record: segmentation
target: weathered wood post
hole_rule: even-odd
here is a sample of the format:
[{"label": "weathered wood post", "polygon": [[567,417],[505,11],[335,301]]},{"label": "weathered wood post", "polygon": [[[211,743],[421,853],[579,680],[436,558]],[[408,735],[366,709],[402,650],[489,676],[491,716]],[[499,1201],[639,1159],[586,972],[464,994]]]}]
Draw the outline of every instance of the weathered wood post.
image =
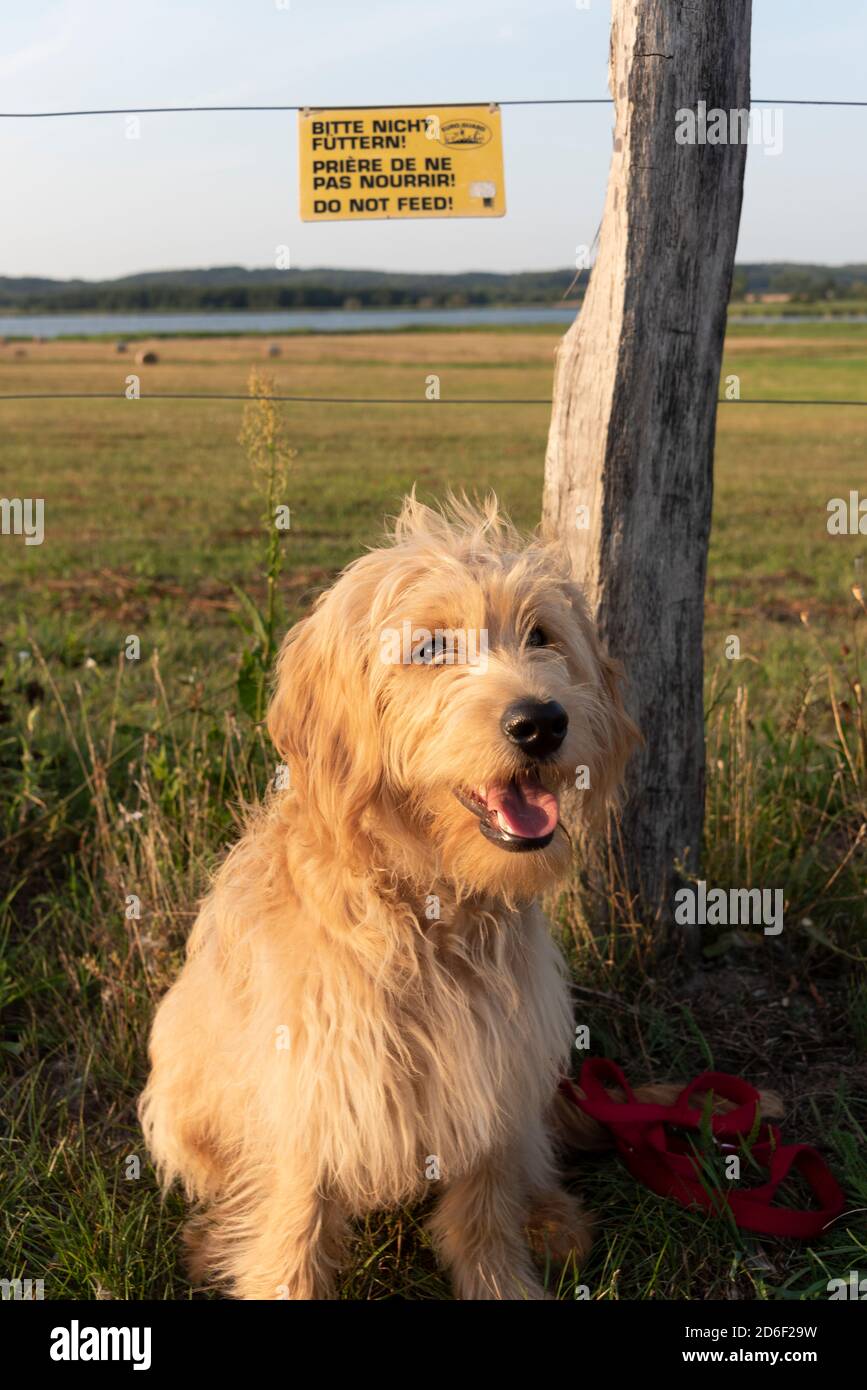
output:
[{"label": "weathered wood post", "polygon": [[[544,527],[566,539],[608,649],[627,667],[629,708],[647,741],[631,762],[621,832],[625,880],[646,914],[670,914],[679,861],[693,874],[698,867],[704,810],[703,607],[711,508],[716,401],[745,170],[747,117],[733,123],[728,114],[748,109],[751,0],[691,5],[681,0],[612,0],[610,85],[616,111],[614,142],[598,255],[582,310],[558,350],[544,489]],[[700,102],[725,112],[728,143],[699,143],[704,132],[700,113],[694,143],[684,143],[683,108],[696,112]]]}]

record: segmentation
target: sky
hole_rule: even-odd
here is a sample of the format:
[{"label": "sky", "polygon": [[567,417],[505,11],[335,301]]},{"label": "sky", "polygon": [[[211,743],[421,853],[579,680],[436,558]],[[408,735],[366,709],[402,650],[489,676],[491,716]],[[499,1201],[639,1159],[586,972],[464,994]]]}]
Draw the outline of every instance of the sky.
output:
[{"label": "sky", "polygon": [[[297,118],[294,112],[144,115],[138,140],[127,139],[124,116],[0,122],[0,275],[105,278],[147,270],[224,265],[273,266],[277,246],[289,245],[292,265],[430,271],[550,269],[574,264],[577,246],[591,242],[602,212],[611,144],[611,108],[523,106],[503,110],[507,214],[503,219],[304,224],[298,219]],[[154,0],[142,5],[109,0],[9,0],[0,19],[0,109],[9,111],[175,104],[283,103],[321,106],[418,104],[606,95],[610,9],[607,0],[591,0],[586,10],[571,0],[304,0]],[[867,262],[867,107],[859,109],[785,108],[780,154],[749,148],[738,261]],[[867,99],[867,2],[859,0],[753,0],[752,91],[755,98]]]}]

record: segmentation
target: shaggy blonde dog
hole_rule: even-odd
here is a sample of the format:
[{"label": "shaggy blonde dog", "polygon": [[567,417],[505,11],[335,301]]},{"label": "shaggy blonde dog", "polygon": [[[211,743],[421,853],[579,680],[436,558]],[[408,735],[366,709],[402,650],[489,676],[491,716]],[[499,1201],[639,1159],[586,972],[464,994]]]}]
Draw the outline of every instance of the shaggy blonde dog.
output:
[{"label": "shaggy blonde dog", "polygon": [[[188,1229],[194,1278],[219,1280],[240,1298],[322,1298],[331,1293],[350,1219],[438,1193],[431,1231],[459,1298],[543,1298],[527,1234],[587,1251],[588,1221],[558,1182],[550,1123],[558,1078],[568,1067],[573,1028],[565,967],[535,900],[569,868],[572,848],[559,819],[559,794],[579,781],[586,817],[598,817],[614,795],[635,733],[617,695],[617,669],[603,653],[565,559],[550,545],[522,542],[491,498],[481,510],[453,500],[444,514],[431,510],[408,498],[389,543],[354,562],[285,639],[267,725],[289,775],[289,789],[272,790],[216,876],[190,939],[187,963],[158,1010],[151,1039],[152,1071],[140,1106],[144,1130],[164,1183],[179,1179],[199,1208]],[[592,1121],[582,1122],[588,1147],[595,1147]]]}]

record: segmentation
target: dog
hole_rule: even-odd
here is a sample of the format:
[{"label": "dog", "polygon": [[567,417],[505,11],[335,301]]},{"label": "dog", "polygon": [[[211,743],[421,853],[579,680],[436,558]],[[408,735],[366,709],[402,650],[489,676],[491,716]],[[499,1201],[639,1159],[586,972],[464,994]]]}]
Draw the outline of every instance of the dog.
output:
[{"label": "dog", "polygon": [[[411,495],[385,544],[353,562],[285,638],[267,723],[290,786],[271,790],[218,872],[191,934],[186,964],[157,1011],[150,1042],[151,1071],[139,1109],[146,1138],[164,1186],[179,1179],[196,1209],[186,1232],[192,1277],[245,1299],[330,1297],[353,1218],[434,1195],[432,1241],[460,1299],[535,1299],[547,1296],[532,1254],[548,1243],[586,1255],[590,1222],[558,1177],[554,1116],[557,1079],[568,1069],[573,1028],[566,968],[537,902],[572,864],[572,844],[560,816],[560,796],[577,785],[580,816],[592,828],[615,801],[636,730],[623,708],[619,668],[603,650],[565,556],[552,543],[521,539],[492,496],[479,506],[455,497],[437,511]],[[593,1121],[578,1118],[587,1147],[598,1147]]]}]

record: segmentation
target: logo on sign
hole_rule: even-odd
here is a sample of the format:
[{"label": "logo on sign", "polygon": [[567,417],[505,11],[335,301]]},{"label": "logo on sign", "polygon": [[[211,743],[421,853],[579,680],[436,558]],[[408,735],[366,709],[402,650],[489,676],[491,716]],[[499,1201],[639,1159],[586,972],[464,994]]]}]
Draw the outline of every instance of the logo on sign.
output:
[{"label": "logo on sign", "polygon": [[445,146],[480,147],[488,143],[492,137],[492,130],[482,122],[470,120],[454,120],[442,124],[440,139]]}]

